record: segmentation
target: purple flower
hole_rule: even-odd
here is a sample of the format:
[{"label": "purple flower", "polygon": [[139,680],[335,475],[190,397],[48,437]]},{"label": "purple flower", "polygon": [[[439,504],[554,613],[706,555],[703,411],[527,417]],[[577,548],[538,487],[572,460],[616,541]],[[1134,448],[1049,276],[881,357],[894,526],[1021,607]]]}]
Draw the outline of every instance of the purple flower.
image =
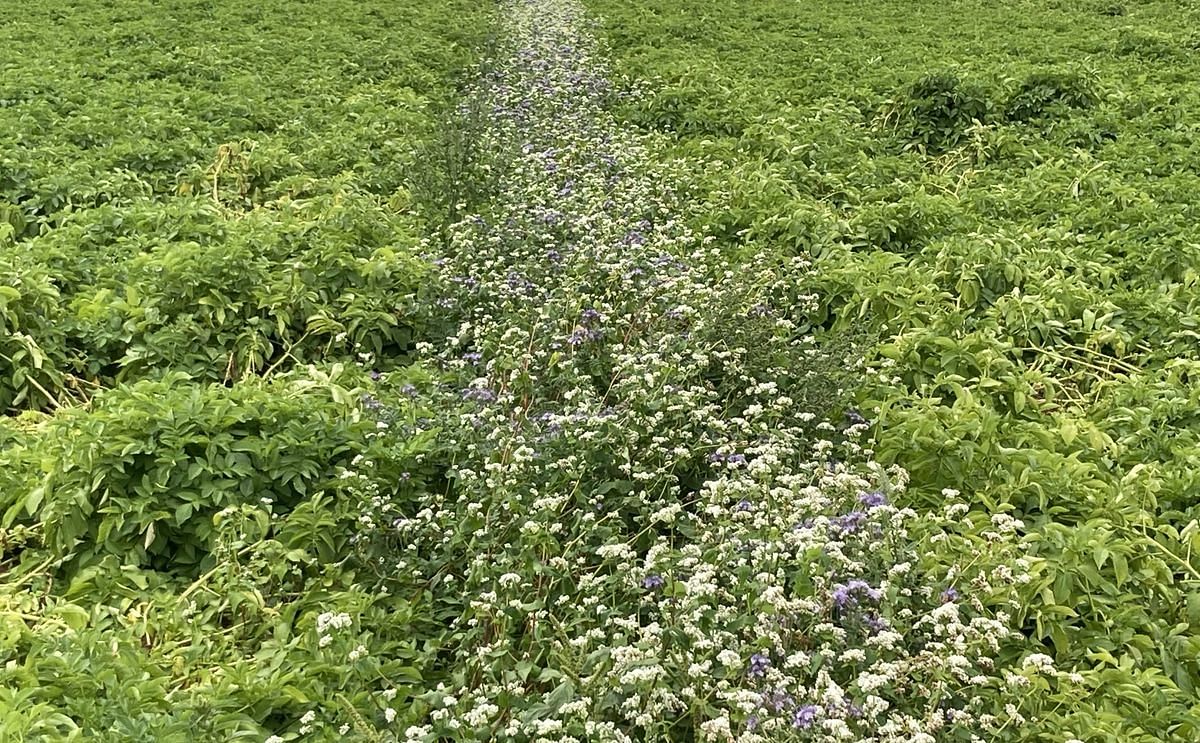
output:
[{"label": "purple flower", "polygon": [[747,512],[752,511],[754,507],[752,503],[748,500],[742,498],[736,505],[734,509],[737,512]]},{"label": "purple flower", "polygon": [[777,689],[762,695],[762,705],[776,712],[780,712],[784,709],[789,708],[794,705],[793,698],[786,692]]},{"label": "purple flower", "polygon": [[659,575],[647,575],[642,581],[643,588],[650,590],[654,590],[660,588],[665,585],[665,580]]},{"label": "purple flower", "polygon": [[370,373],[370,377],[373,381],[377,381],[381,379],[382,375],[379,371],[373,369]]},{"label": "purple flower", "polygon": [[834,529],[841,535],[853,534],[859,530],[867,520],[867,515],[864,511],[858,510],[854,510],[843,515],[834,517],[830,519],[830,526]]},{"label": "purple flower", "polygon": [[860,494],[858,501],[868,508],[885,505],[888,502],[886,496],[880,491],[871,491]]},{"label": "purple flower", "polygon": [[750,678],[760,678],[764,676],[771,665],[769,657],[760,653],[756,653],[751,656],[747,673]]},{"label": "purple flower", "polygon": [[943,603],[950,603],[956,601],[959,597],[959,592],[953,587],[948,587],[941,595],[941,599]]},{"label": "purple flower", "polygon": [[866,599],[877,603],[882,597],[882,593],[861,579],[854,579],[844,584],[835,584],[831,593],[831,597],[836,608],[841,609],[852,608],[859,605],[861,599]]},{"label": "purple flower", "polygon": [[486,388],[468,388],[463,391],[462,395],[464,399],[481,402],[490,402],[495,400],[496,396],[494,392]]},{"label": "purple flower", "polygon": [[798,708],[793,715],[793,727],[801,729],[806,729],[812,726],[816,718],[819,711],[819,707],[810,704]]}]

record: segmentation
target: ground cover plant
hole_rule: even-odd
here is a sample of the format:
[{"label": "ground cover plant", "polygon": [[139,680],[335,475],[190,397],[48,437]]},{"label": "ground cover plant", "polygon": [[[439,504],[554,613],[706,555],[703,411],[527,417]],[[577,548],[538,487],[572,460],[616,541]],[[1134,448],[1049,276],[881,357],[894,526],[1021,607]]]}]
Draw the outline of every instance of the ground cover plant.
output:
[{"label": "ground cover plant", "polygon": [[504,0],[494,3],[86,3],[48,8],[0,28],[23,61],[0,69],[0,127],[15,145],[0,155],[0,660],[0,740],[515,741],[1189,741],[1197,738],[1193,473],[1191,137],[1190,36],[1177,22],[1183,5],[879,3]]}]

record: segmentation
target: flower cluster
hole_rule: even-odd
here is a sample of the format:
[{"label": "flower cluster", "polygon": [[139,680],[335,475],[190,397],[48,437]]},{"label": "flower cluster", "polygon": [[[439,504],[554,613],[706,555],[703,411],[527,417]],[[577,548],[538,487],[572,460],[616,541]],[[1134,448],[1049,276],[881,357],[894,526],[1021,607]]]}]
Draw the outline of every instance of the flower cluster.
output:
[{"label": "flower cluster", "polygon": [[[613,87],[588,18],[578,0],[504,0],[496,48],[480,69],[461,113],[475,123],[473,173],[492,185],[453,228],[437,268],[450,291],[438,303],[458,324],[442,344],[426,346],[427,361],[456,383],[434,394],[446,447],[456,453],[446,488],[386,504],[387,517],[366,520],[396,546],[394,572],[437,605],[462,608],[446,632],[444,687],[424,696],[404,734],[409,739],[633,740],[696,736],[710,740],[918,741],[987,734],[1014,722],[988,710],[984,691],[1002,685],[997,659],[1010,630],[1000,606],[1029,565],[1020,562],[1016,528],[997,534],[996,559],[1013,558],[999,576],[969,567],[924,565],[919,535],[953,529],[952,518],[927,518],[893,504],[906,485],[905,472],[876,464],[860,442],[869,422],[856,411],[848,425],[823,424],[808,392],[827,382],[822,352],[808,332],[810,265],[803,259],[729,257],[717,242],[694,229],[696,208],[682,191],[690,164],[663,160],[653,138],[621,124],[609,111]],[[1050,673],[1038,658],[1015,674]]]}]

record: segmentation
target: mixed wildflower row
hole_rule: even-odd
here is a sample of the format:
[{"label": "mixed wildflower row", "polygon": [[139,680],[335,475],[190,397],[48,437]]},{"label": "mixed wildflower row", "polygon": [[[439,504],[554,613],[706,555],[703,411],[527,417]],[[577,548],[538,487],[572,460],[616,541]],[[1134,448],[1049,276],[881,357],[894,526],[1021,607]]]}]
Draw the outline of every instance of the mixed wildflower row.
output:
[{"label": "mixed wildflower row", "polygon": [[[857,414],[830,424],[812,404],[813,390],[835,386],[826,355],[806,332],[811,266],[802,259],[754,258],[733,263],[715,240],[689,227],[696,208],[675,185],[685,181],[688,165],[655,158],[655,140],[619,123],[609,111],[615,90],[587,15],[577,0],[505,0],[498,15],[497,42],[481,66],[458,114],[472,125],[472,176],[491,188],[449,231],[446,254],[436,260],[444,293],[438,308],[458,323],[442,342],[421,345],[426,361],[449,383],[406,386],[404,393],[439,413],[396,426],[384,402],[370,400],[386,436],[437,435],[454,455],[444,487],[407,490],[404,498],[381,496],[368,459],[347,473],[345,484],[371,503],[362,538],[393,546],[377,568],[447,619],[437,660],[425,675],[442,681],[416,697],[396,732],[401,739],[628,740],[653,739],[867,741],[997,740],[1020,735],[1022,698],[1071,681],[1042,655],[1023,653],[1006,612],[1035,565],[1020,552],[1020,522],[999,514],[981,542],[967,539],[967,508],[947,491],[945,511],[921,515],[893,504],[907,483],[904,471],[875,464],[861,441],[867,422]],[[937,543],[937,562],[923,548]]]}]

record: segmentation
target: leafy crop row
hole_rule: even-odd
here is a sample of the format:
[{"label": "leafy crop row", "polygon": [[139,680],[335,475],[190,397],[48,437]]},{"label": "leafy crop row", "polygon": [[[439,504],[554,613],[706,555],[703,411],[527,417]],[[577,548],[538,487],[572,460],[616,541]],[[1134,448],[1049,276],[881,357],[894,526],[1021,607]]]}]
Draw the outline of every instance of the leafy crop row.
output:
[{"label": "leafy crop row", "polygon": [[411,302],[424,282],[417,203],[432,170],[424,162],[437,141],[436,112],[453,98],[453,71],[469,60],[474,31],[449,20],[446,7],[336,4],[322,9],[184,4],[148,14],[135,5],[83,3],[64,10],[45,6],[5,26],[3,43],[23,59],[0,77],[0,137],[11,143],[0,156],[0,276],[4,277],[0,303],[0,408],[43,410],[87,397],[94,388],[174,371],[225,382],[334,353],[348,358],[357,344],[374,353],[402,354],[424,327]]},{"label": "leafy crop row", "polygon": [[[380,567],[357,541],[361,504],[340,496],[339,476],[363,454],[393,459],[411,489],[441,482],[438,468],[415,460],[431,447],[428,437],[387,446],[376,439],[387,424],[363,401],[371,367],[404,365],[416,344],[440,326],[425,233],[447,218],[436,187],[443,167],[440,121],[486,27],[487,9],[463,2],[179,2],[32,3],[0,26],[7,61],[0,70],[0,365],[0,741],[253,741],[293,729],[318,700],[335,705],[348,726],[382,718],[376,679],[420,680],[408,599],[370,592]],[[348,612],[372,626],[374,655],[348,674],[316,629]]]}]

